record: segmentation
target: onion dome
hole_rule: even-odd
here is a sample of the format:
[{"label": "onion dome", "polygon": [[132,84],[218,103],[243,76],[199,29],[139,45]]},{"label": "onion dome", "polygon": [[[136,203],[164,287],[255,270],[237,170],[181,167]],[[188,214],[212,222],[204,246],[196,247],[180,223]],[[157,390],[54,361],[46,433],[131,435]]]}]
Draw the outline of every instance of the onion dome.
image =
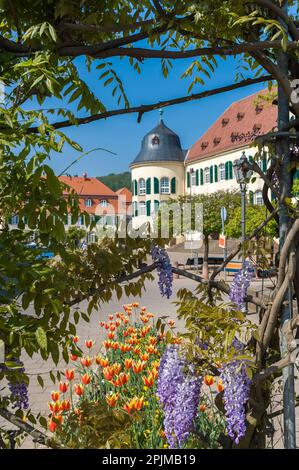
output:
[{"label": "onion dome", "polygon": [[176,134],[166,126],[162,118],[161,117],[159,124],[148,133],[145,136],[142,141],[141,149],[137,156],[131,165],[140,164],[150,162],[184,162],[186,151],[182,150],[180,140],[177,134]]}]

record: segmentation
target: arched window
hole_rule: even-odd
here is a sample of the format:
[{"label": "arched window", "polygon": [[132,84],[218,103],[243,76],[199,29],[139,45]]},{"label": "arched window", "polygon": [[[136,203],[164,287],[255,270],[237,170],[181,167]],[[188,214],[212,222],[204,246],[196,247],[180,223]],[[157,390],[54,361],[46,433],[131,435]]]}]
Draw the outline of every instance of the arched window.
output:
[{"label": "arched window", "polygon": [[256,191],[255,194],[255,201],[254,201],[256,205],[263,205],[263,200],[262,191]]},{"label": "arched window", "polygon": [[139,195],[145,195],[146,193],[146,186],[145,179],[141,178],[139,181]]},{"label": "arched window", "polygon": [[146,215],[146,203],[143,201],[142,200],[139,204],[139,210],[138,215],[142,216]]},{"label": "arched window", "polygon": [[191,186],[196,186],[196,172],[194,169],[191,174]]},{"label": "arched window", "polygon": [[108,203],[107,204],[107,200],[103,199],[105,200],[101,200],[100,203],[101,207],[107,207]]},{"label": "arched window", "polygon": [[19,221],[19,216],[17,215],[13,215],[10,220],[10,224],[13,225],[18,225]]},{"label": "arched window", "polygon": [[210,168],[208,167],[207,166],[204,170],[204,182],[206,183],[210,183]]},{"label": "arched window", "polygon": [[85,206],[87,207],[91,207],[92,205],[92,199],[89,198],[85,200]]},{"label": "arched window", "polygon": [[161,194],[169,194],[170,192],[170,185],[169,178],[167,177],[162,177],[160,182],[161,184]]},{"label": "arched window", "polygon": [[224,181],[226,179],[225,176],[225,166],[224,164],[220,164],[219,167],[219,177],[220,181]]}]

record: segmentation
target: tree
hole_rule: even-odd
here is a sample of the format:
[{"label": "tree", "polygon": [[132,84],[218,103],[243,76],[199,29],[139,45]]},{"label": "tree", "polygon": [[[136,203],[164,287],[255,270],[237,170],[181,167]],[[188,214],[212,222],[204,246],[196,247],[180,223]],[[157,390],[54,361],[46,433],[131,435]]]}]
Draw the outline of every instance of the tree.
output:
[{"label": "tree", "polygon": [[[246,235],[248,236],[264,221],[268,214],[265,206],[253,205],[255,206],[248,206],[246,209]],[[241,209],[239,206],[228,219],[225,226],[226,236],[233,238],[240,238],[242,234],[240,222],[241,218]],[[271,220],[268,225],[266,225],[261,235],[263,235],[273,239],[274,238],[278,238],[278,228],[277,224],[275,220]]]},{"label": "tree", "polygon": [[124,187],[125,187],[130,190],[131,190],[131,175],[129,171],[121,173],[116,174],[112,173],[105,176],[101,176],[97,178],[105,184],[114,191],[116,191]]},{"label": "tree", "polygon": [[[67,202],[63,197],[63,188],[47,163],[50,150],[62,152],[64,145],[72,145],[75,150],[81,151],[80,145],[71,140],[60,130],[121,114],[138,113],[138,122],[150,110],[206,97],[255,83],[277,81],[278,87],[279,131],[299,131],[299,101],[293,80],[298,74],[298,1],[253,0],[201,1],[136,0],[72,2],[62,0],[34,1],[27,5],[20,1],[2,0],[0,7],[3,20],[0,27],[0,64],[1,78],[7,89],[0,111],[1,152],[0,195],[1,233],[0,272],[1,288],[11,295],[1,296],[1,312],[0,333],[11,359],[20,356],[21,348],[31,355],[37,351],[46,359],[50,354],[57,363],[60,350],[66,351],[76,327],[69,319],[70,307],[83,298],[89,298],[89,311],[101,301],[108,300],[114,290],[121,295],[121,282],[143,277],[125,287],[127,293],[139,293],[145,276],[158,265],[154,263],[141,270],[137,268],[151,245],[140,240],[127,241],[126,247],[117,240],[87,251],[87,258],[64,248],[64,220],[69,204],[75,222],[79,217],[78,202],[72,193]],[[250,424],[240,446],[252,447],[264,439],[270,388],[274,374],[283,374],[285,384],[285,371],[291,376],[294,360],[294,338],[299,322],[297,316],[290,320],[286,295],[291,285],[296,299],[299,303],[299,278],[298,211],[290,203],[292,172],[298,161],[298,155],[285,134],[278,139],[276,134],[259,137],[260,152],[270,143],[270,164],[265,176],[254,161],[251,166],[264,180],[264,200],[270,215],[248,238],[254,237],[272,218],[279,220],[281,248],[277,282],[270,297],[258,301],[249,293],[246,300],[259,306],[261,322],[257,332],[251,339],[255,373],[247,413]],[[140,72],[144,61],[153,58],[161,58],[161,72],[167,77],[172,60],[193,59],[183,75],[191,81],[188,95],[150,104],[130,107],[125,88],[117,72],[122,63],[109,60],[116,57],[128,59],[134,71]],[[191,90],[204,84],[203,78],[216,73],[218,57],[223,58],[238,55],[240,69],[255,73],[238,72],[236,83],[191,94]],[[107,110],[100,97],[86,83],[75,59],[83,56],[89,73],[100,73],[99,82],[109,88],[123,108]],[[173,267],[174,272],[196,279],[204,290],[197,292],[212,304],[220,292],[228,294],[229,287],[215,279],[220,270],[216,268],[209,281]],[[38,230],[38,243],[49,246],[60,261],[45,263],[27,248],[28,238]],[[194,328],[198,326],[196,313],[217,320],[223,332],[229,327],[221,321],[223,312],[193,302],[194,311],[189,309]],[[5,224],[6,218],[15,213],[21,215],[18,230],[8,231]],[[284,344],[282,351],[278,349],[279,321],[285,325],[280,333]],[[0,412],[15,423],[15,418],[5,409],[7,402],[3,401]],[[24,311],[31,301],[34,305],[36,316],[27,316]],[[0,375],[20,375],[16,367],[9,371],[2,370]],[[268,198],[269,187],[278,202],[275,208]],[[294,393],[285,385],[292,410]],[[207,356],[203,367],[213,371],[213,365]],[[190,293],[183,297],[186,306],[193,300]],[[22,305],[11,297],[16,289]],[[25,232],[23,218],[28,220],[29,232]],[[77,108],[74,113],[68,107],[73,102]],[[289,109],[294,113],[294,119],[289,122]],[[196,345],[193,337],[192,348],[196,357]],[[229,255],[227,261],[235,257],[235,252]]]}]

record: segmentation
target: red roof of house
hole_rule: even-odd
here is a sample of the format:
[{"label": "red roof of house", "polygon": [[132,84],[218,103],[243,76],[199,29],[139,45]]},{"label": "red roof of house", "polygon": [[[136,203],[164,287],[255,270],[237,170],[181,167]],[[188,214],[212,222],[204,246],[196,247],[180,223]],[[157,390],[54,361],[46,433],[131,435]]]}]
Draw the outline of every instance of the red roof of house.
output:
[{"label": "red roof of house", "polygon": [[191,148],[187,156],[186,163],[199,160],[203,158],[213,156],[226,151],[233,150],[245,144],[250,144],[257,135],[267,133],[277,126],[277,106],[262,100],[258,100],[258,97],[268,92],[268,90],[263,90],[231,104],[226,110],[207,131]]},{"label": "red roof of house", "polygon": [[111,195],[115,195],[114,191],[112,190],[103,183],[96,178],[92,177],[64,176],[59,176],[59,180],[66,184],[75,190],[78,195],[86,196],[97,195],[101,195],[106,196]]},{"label": "red roof of house", "polygon": [[122,195],[126,197],[126,203],[131,203],[132,201],[132,193],[127,187],[123,187],[116,191],[117,196],[118,195]]}]

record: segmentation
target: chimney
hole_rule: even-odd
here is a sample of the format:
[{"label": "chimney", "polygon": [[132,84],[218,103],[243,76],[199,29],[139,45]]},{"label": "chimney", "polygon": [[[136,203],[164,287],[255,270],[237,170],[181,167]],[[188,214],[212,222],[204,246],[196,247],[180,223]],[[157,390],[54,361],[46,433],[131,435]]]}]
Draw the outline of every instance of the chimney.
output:
[{"label": "chimney", "polygon": [[85,171],[83,174],[83,178],[86,179],[87,179],[87,174]]}]

